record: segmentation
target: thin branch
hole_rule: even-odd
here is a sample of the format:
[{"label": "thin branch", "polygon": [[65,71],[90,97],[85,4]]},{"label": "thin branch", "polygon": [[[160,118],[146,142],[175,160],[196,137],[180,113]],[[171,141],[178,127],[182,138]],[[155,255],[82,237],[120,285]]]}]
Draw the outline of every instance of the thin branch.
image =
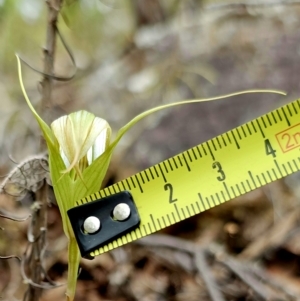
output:
[{"label": "thin branch", "polygon": [[43,117],[46,122],[49,123],[51,119],[50,112],[52,105],[52,97],[53,79],[49,75],[54,76],[54,62],[56,51],[57,26],[57,22],[59,14],[63,1],[64,0],[47,0],[46,3],[48,7],[48,19],[47,26],[46,45],[43,50],[44,54],[44,74],[43,79],[41,83],[42,89],[42,101],[41,99],[42,107]]},{"label": "thin branch", "polygon": [[288,6],[299,5],[300,1],[294,0],[296,1],[289,1],[277,0],[279,1],[262,2],[264,1],[258,2],[260,1],[252,2],[242,2],[222,3],[223,4],[218,3],[205,6],[205,10],[226,10],[252,8],[260,8],[276,6]]},{"label": "thin branch", "polygon": [[207,264],[205,255],[206,255],[204,251],[200,248],[196,248],[195,253],[195,264],[197,268],[199,273],[203,280],[205,284],[212,301],[225,301],[225,299],[222,294],[222,293],[215,280]]},{"label": "thin branch", "polygon": [[31,217],[31,215],[29,215],[23,218],[10,216],[8,212],[4,212],[3,210],[4,209],[0,210],[0,216],[1,218],[5,218],[13,221],[20,222],[26,221],[27,219]]}]

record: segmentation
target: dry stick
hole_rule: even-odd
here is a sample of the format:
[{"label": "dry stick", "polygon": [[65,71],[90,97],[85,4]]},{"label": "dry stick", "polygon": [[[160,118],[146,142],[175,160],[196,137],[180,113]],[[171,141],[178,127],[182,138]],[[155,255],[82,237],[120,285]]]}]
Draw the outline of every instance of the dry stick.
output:
[{"label": "dry stick", "polygon": [[225,299],[222,294],[222,293],[217,285],[209,267],[207,264],[205,255],[206,255],[202,248],[195,248],[195,264],[199,272],[199,273],[203,280],[205,284],[212,301],[225,301]]},{"label": "dry stick", "polygon": [[38,301],[40,298],[42,292],[42,288],[32,285],[32,283],[40,284],[44,278],[42,264],[43,264],[41,256],[45,247],[45,236],[47,217],[47,205],[48,185],[45,183],[35,194],[36,199],[32,207],[32,219],[31,224],[28,231],[28,237],[29,241],[32,245],[31,252],[28,257],[26,261],[27,261],[28,276],[31,280],[29,284],[28,290],[25,296],[25,300],[32,301]]},{"label": "dry stick", "polygon": [[276,1],[264,2],[266,1],[248,2],[225,3],[219,3],[208,5],[203,9],[207,10],[214,10],[233,9],[256,8],[260,8],[276,6],[288,6],[299,5],[300,1],[299,0],[291,1],[275,0]]},{"label": "dry stick", "polygon": [[[261,279],[257,280],[256,273],[253,277],[250,273],[245,273],[245,268],[250,272],[250,270],[246,264],[243,265],[238,261],[230,256],[225,254],[224,250],[213,243],[210,249],[209,247],[206,251],[211,254],[215,256],[219,262],[225,265],[241,279],[245,283],[260,297],[265,298],[264,300],[270,300],[269,295],[266,289],[262,284],[260,280]],[[199,247],[193,243],[180,238],[176,238],[171,236],[165,235],[156,234],[148,237],[143,238],[134,242],[136,244],[149,246],[162,247],[166,247],[187,252],[195,256],[197,251],[198,251]],[[295,298],[295,295],[288,292],[282,288],[281,292],[289,296]],[[271,281],[265,281],[271,286],[275,287]],[[222,256],[217,255],[219,252]]]},{"label": "dry stick", "polygon": [[48,0],[46,2],[48,6],[48,21],[47,28],[46,45],[44,49],[44,76],[41,84],[42,88],[42,105],[43,119],[47,122],[45,123],[50,123],[51,119],[50,113],[52,104],[52,92],[53,80],[51,76],[47,76],[47,74],[52,75],[54,74],[54,61],[56,48],[57,26],[57,21],[60,10],[63,0]]},{"label": "dry stick", "polygon": [[[31,252],[26,260],[28,263],[28,277],[31,281],[28,290],[24,296],[24,300],[33,301],[39,301],[42,292],[42,288],[37,286],[41,283],[46,276],[44,272],[42,254],[43,256],[46,243],[46,237],[45,233],[47,225],[47,202],[49,185],[45,181],[44,185],[35,193],[35,200],[31,226],[31,233],[28,233],[32,244]],[[41,83],[42,89],[42,98],[41,102],[42,106],[43,118],[47,123],[50,123],[51,119],[50,113],[52,104],[52,92],[53,80],[50,76],[46,76],[47,74],[51,75],[54,74],[54,62],[56,46],[57,20],[63,0],[46,0],[46,4],[48,5],[48,17],[47,24],[46,45],[44,49],[44,74],[45,74]],[[41,137],[40,148],[41,152],[44,148],[44,142]],[[32,283],[38,284],[33,286]]]}]

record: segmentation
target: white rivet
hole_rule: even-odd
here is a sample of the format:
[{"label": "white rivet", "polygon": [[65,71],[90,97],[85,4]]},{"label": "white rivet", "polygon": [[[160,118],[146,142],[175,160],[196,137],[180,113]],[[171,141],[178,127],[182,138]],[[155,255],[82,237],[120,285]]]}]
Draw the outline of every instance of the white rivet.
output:
[{"label": "white rivet", "polygon": [[97,232],[100,228],[100,221],[97,217],[93,216],[91,216],[85,219],[84,223],[83,227],[86,232],[90,234]]},{"label": "white rivet", "polygon": [[113,212],[113,216],[116,220],[121,221],[126,220],[130,215],[130,207],[125,203],[120,203],[114,208]]}]

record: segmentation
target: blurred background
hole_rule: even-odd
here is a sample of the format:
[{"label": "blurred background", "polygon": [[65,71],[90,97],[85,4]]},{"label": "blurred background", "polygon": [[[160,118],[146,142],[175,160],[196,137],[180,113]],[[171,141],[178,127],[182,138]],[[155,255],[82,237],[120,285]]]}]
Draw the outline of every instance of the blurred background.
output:
[{"label": "blurred background", "polygon": [[[113,183],[213,137],[299,97],[300,43],[300,1],[279,1],[141,0],[69,0],[64,2],[57,25],[64,40],[57,40],[55,63],[55,75],[65,77],[73,75],[76,69],[63,43],[67,44],[75,59],[77,69],[74,79],[64,82],[55,81],[53,89],[52,119],[70,112],[85,109],[109,121],[114,133],[138,113],[159,105],[186,99],[211,97],[238,91],[259,88],[284,90],[288,96],[269,94],[245,95],[214,102],[186,105],[165,110],[148,117],[126,134],[116,151],[106,182]],[[206,268],[214,277],[223,299],[214,299],[200,269],[196,268],[193,260],[195,255],[181,249],[182,241],[170,250],[153,237],[151,245],[132,244],[90,261],[84,260],[79,278],[77,300],[300,300],[299,173],[169,228],[159,235],[184,239],[186,243],[196,243],[203,247],[210,246]],[[39,154],[40,131],[21,93],[17,75],[16,53],[36,70],[43,70],[43,48],[46,39],[47,7],[45,0],[0,0],[0,171],[3,176],[28,157]],[[52,204],[48,213],[48,241],[45,264],[51,278],[58,283],[64,283],[66,270],[66,243],[56,205]],[[28,221],[20,223],[0,219],[0,255],[7,256],[13,254],[22,256],[26,247]],[[26,287],[22,280],[19,261],[11,259],[0,261],[0,293],[4,300],[22,300]],[[23,78],[26,89],[35,108],[40,109],[42,75],[23,64]],[[30,211],[31,200],[20,202],[9,196],[0,195],[0,203],[3,208],[21,216]],[[64,286],[45,291],[41,300],[64,300]]]}]

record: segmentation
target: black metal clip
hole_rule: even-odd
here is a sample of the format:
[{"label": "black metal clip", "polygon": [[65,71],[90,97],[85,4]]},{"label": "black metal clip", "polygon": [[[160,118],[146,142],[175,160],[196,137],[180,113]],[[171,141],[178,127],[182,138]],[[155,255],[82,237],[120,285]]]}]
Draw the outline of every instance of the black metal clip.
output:
[{"label": "black metal clip", "polygon": [[[132,197],[128,191],[124,191],[83,205],[72,208],[67,212],[81,253],[82,257],[91,258],[90,253],[100,247],[105,245],[138,227],[140,222],[140,218]],[[121,203],[124,203],[128,205],[130,209],[130,215],[126,220],[120,221],[113,218],[113,209]],[[100,220],[100,228],[95,233],[89,234],[84,229],[84,221],[91,216],[95,217]]]}]

